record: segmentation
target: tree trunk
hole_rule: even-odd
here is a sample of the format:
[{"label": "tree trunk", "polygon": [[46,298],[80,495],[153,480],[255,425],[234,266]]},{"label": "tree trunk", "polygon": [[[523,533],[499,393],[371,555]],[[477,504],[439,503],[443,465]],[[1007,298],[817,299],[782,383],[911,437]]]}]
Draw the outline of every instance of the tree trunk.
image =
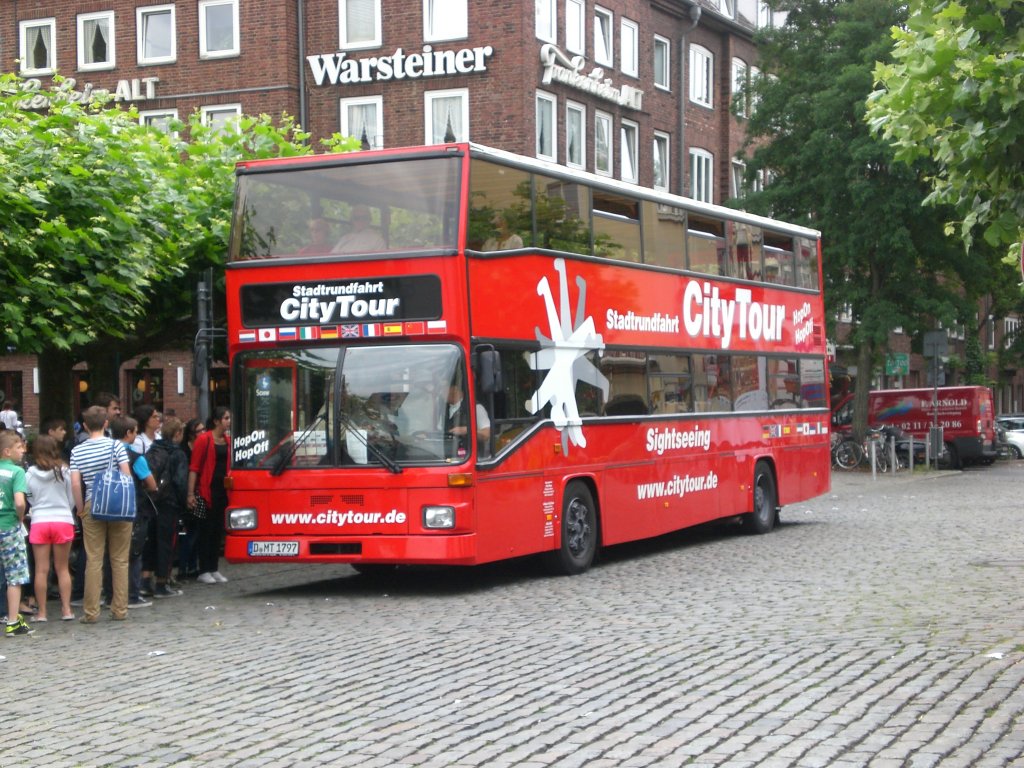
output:
[{"label": "tree trunk", "polygon": [[872,373],[875,354],[875,345],[869,341],[865,340],[859,344],[857,358],[857,372],[854,393],[854,403],[852,429],[855,439],[859,441],[863,440],[868,424],[868,398],[871,387]]},{"label": "tree trunk", "polygon": [[38,355],[39,377],[40,427],[42,422],[50,418],[65,418],[69,430],[78,414],[74,413],[74,394],[72,390],[72,380],[71,371],[75,361],[69,352],[49,348]]}]

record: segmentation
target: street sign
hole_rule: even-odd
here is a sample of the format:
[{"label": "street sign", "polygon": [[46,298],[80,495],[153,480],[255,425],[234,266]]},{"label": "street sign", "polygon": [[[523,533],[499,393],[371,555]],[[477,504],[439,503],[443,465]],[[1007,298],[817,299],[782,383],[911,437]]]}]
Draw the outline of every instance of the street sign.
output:
[{"label": "street sign", "polygon": [[910,357],[909,353],[891,353],[886,356],[885,374],[891,376],[905,376],[909,375],[910,369]]},{"label": "street sign", "polygon": [[923,343],[923,355],[928,358],[939,357],[948,355],[948,338],[945,330],[934,330],[925,333]]}]

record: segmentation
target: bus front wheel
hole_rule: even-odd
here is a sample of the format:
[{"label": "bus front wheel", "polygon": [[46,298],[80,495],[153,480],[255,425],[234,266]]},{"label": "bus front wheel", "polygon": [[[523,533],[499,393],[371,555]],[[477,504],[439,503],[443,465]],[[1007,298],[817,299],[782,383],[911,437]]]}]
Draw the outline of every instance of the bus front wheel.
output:
[{"label": "bus front wheel", "polygon": [[772,531],[777,521],[778,513],[778,496],[774,476],[766,463],[760,461],[755,468],[753,487],[753,510],[742,517],[744,529],[751,534],[765,534]]},{"label": "bus front wheel", "polygon": [[566,487],[563,497],[562,511],[560,527],[561,539],[559,548],[547,554],[547,563],[551,572],[562,575],[574,575],[585,572],[592,563],[596,553],[598,536],[596,506],[589,488],[584,482],[572,481]]}]

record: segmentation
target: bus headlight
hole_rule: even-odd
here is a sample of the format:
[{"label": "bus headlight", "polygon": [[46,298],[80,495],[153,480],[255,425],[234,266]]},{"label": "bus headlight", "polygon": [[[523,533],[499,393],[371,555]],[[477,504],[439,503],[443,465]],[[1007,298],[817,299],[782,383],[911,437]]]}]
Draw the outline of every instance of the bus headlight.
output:
[{"label": "bus headlight", "polygon": [[227,516],[227,530],[250,530],[257,528],[257,513],[255,509],[249,508],[230,509]]},{"label": "bus headlight", "polygon": [[454,507],[448,506],[425,506],[422,508],[423,514],[423,527],[429,529],[442,529],[453,528],[455,524],[455,512]]}]

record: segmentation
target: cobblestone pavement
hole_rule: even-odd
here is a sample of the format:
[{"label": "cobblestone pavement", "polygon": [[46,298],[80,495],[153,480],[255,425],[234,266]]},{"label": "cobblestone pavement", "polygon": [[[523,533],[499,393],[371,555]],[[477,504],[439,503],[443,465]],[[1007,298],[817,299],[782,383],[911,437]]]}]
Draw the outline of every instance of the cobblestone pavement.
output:
[{"label": "cobblestone pavement", "polygon": [[356,575],[348,566],[226,566],[227,585],[189,585],[185,596],[131,612],[129,621],[91,626],[50,621],[29,637],[0,641],[6,694],[0,710],[0,766],[423,766],[450,768],[486,766],[764,766],[1024,766],[1024,526],[1021,521],[1024,462],[1001,462],[990,468],[873,480],[866,474],[835,475],[830,495],[783,509],[783,526],[769,537],[748,537],[720,525],[611,549],[591,572],[577,578],[546,578],[529,560],[456,571],[416,571],[383,581]]}]

